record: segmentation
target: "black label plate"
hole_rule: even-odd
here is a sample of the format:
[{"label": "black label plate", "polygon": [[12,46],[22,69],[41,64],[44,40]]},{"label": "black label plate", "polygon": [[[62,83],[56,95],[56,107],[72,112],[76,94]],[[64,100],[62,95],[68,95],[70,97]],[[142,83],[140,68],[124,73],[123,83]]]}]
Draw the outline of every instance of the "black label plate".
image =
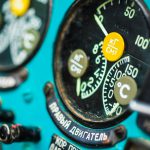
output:
[{"label": "black label plate", "polygon": [[64,139],[60,137],[59,136],[54,134],[52,138],[49,150],[57,150],[55,149],[60,150],[81,150],[75,146]]},{"label": "black label plate", "polygon": [[85,126],[82,125],[78,122],[68,113],[61,108],[61,106],[56,98],[54,94],[53,87],[54,86],[50,83],[49,83],[45,86],[45,90],[44,90],[47,101],[47,109],[50,115],[54,122],[57,126],[62,132],[73,140],[83,145],[86,145],[92,147],[108,147],[113,146],[126,138],[126,130],[124,126],[118,126],[111,128],[101,129],[97,129],[89,128]]}]

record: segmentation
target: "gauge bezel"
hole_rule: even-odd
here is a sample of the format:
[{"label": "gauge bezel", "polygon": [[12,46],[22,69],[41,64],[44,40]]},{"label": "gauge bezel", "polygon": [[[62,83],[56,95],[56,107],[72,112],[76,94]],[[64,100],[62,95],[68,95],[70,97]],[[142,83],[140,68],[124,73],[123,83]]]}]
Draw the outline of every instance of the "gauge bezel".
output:
[{"label": "gauge bezel", "polygon": [[[64,92],[64,86],[62,85],[61,76],[57,67],[57,65],[59,61],[58,58],[59,60],[58,54],[60,54],[61,50],[61,45],[64,34],[67,29],[66,27],[67,27],[70,22],[70,21],[67,20],[70,19],[75,11],[79,7],[86,1],[84,0],[77,0],[71,5],[65,16],[59,29],[54,47],[53,58],[53,71],[56,87],[58,94],[64,105],[74,118],[84,125],[94,128],[104,128],[113,126],[119,123],[124,120],[131,115],[132,112],[128,109],[125,113],[120,116],[116,116],[113,120],[109,120],[104,122],[102,121],[96,121],[85,117],[75,110],[74,107],[71,106],[71,102],[69,99],[67,93],[63,94]],[[135,1],[140,8],[141,8],[148,26],[150,27],[150,12],[145,2],[141,0],[135,0]]]},{"label": "gauge bezel", "polygon": [[21,69],[22,68],[26,66],[24,65],[27,65],[34,57],[37,53],[41,47],[44,40],[46,36],[46,32],[47,33],[50,22],[51,15],[52,9],[52,0],[48,0],[48,6],[47,15],[46,19],[47,18],[45,22],[45,27],[43,33],[41,35],[40,40],[35,49],[31,54],[32,55],[30,55],[26,58],[24,62],[16,66],[12,65],[5,66],[1,65],[0,66],[0,72],[9,73],[14,72]]}]

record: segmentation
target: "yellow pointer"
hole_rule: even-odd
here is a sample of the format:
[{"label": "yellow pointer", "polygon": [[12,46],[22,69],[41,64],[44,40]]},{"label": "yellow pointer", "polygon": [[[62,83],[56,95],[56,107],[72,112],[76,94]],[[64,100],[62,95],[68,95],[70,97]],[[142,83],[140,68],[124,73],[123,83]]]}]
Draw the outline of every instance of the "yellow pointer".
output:
[{"label": "yellow pointer", "polygon": [[114,62],[118,60],[122,57],[123,54],[125,49],[125,45],[123,37],[118,33],[117,32],[113,32],[109,34],[105,37],[104,42],[102,49],[102,51],[106,59],[111,62]]},{"label": "yellow pointer", "polygon": [[28,10],[30,6],[31,0],[10,0],[10,9],[12,14],[18,17],[21,16],[23,16]]}]

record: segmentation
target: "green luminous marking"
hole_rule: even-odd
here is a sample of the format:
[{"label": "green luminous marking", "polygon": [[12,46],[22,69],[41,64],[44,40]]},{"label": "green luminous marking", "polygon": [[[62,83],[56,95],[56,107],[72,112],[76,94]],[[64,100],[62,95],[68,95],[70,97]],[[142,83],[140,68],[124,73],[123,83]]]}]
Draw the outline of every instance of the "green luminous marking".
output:
[{"label": "green luminous marking", "polygon": [[[97,44],[95,44],[92,50],[92,55],[96,58],[92,60],[95,62],[95,70],[92,75],[87,78],[86,81],[82,80],[80,84],[81,84],[80,89],[80,93],[81,99],[85,99],[90,97],[91,96],[97,91],[101,84],[103,80],[105,73],[106,73],[107,61],[103,55],[101,49],[102,49],[103,41],[101,41]],[[78,89],[77,86],[76,89]]]},{"label": "green luminous marking", "polygon": [[131,5],[131,7],[134,7],[135,6],[135,2],[133,1]]},{"label": "green luminous marking", "polygon": [[77,81],[76,92],[78,97],[80,95],[80,91],[81,83],[81,78],[78,78]]},{"label": "green luminous marking", "polygon": [[[120,107],[121,109],[121,106],[117,104],[120,104],[118,103],[114,103],[112,107],[113,107],[110,111],[107,106],[107,105],[109,102],[110,97],[108,97],[107,93],[108,95],[111,91],[113,94],[111,95],[111,99],[114,94],[113,91],[115,89],[111,88],[108,92],[107,89],[108,83],[113,81],[113,84],[117,79],[119,77],[116,77],[116,72],[113,77],[112,74],[113,71],[118,72],[117,70],[119,69],[116,69],[121,67],[119,66],[130,63],[130,56],[127,56],[121,59],[112,66],[106,76],[103,87],[103,104],[106,115],[110,116],[117,111],[115,110],[119,108]],[[126,71],[126,69],[120,73],[122,73],[122,76],[127,74]],[[120,114],[122,112],[121,110]]]},{"label": "green luminous marking", "polygon": [[99,26],[100,28],[103,32],[106,37],[108,34],[108,33],[102,23],[99,19],[97,15],[94,15],[95,20]]},{"label": "green luminous marking", "polygon": [[119,107],[119,103],[114,103],[114,105],[111,111],[107,113],[109,114],[106,115],[111,116],[113,116],[111,115],[117,111],[115,110]]},{"label": "green luminous marking", "polygon": [[114,0],[109,0],[105,2],[97,8],[97,11],[100,15],[101,13],[100,9],[107,5],[109,3],[113,1]]}]

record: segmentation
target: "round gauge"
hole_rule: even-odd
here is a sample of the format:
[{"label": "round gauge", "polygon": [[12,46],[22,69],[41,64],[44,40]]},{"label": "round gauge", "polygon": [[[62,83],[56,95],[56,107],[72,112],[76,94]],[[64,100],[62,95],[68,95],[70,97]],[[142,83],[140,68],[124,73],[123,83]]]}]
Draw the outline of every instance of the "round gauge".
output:
[{"label": "round gauge", "polygon": [[29,1],[23,0],[1,0],[0,3],[0,46],[0,71],[8,71],[16,69],[21,66],[28,62],[35,53],[41,44],[48,25],[50,13],[50,1],[48,0],[27,0]]},{"label": "round gauge", "polygon": [[[121,94],[122,98],[126,98],[129,88],[125,85],[121,85],[122,77],[125,77],[125,81],[129,80],[127,83],[134,83],[137,84],[131,87],[137,87],[137,91],[141,88],[145,75],[150,66],[150,34],[148,18],[150,16],[147,8],[143,1],[127,0],[123,1],[117,0],[86,0],[88,1],[80,0],[75,2],[68,12],[61,27],[57,40],[55,49],[54,64],[55,77],[58,91],[65,105],[78,119],[88,123],[91,122],[109,126],[120,121],[125,119],[129,114],[128,105],[122,105],[128,102],[122,104],[114,95]],[[114,88],[120,88],[120,94],[119,92]],[[132,92],[129,97],[133,97]],[[133,79],[133,82],[129,81]]]}]

